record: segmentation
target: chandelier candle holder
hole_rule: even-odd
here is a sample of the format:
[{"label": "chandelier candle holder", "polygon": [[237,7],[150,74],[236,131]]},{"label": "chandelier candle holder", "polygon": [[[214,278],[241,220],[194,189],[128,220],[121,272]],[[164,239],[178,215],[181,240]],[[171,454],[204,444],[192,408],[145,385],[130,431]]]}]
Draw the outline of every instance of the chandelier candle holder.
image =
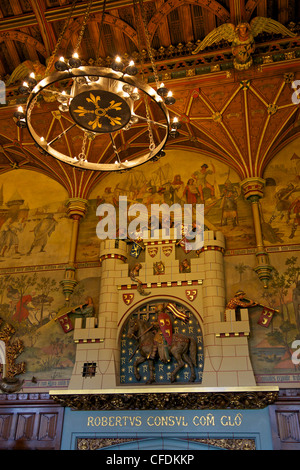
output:
[{"label": "chandelier candle holder", "polygon": [[[174,130],[170,123],[169,113],[166,105],[172,105],[175,101],[170,91],[162,85],[156,92],[152,87],[136,78],[138,70],[132,60],[126,67],[118,56],[111,64],[111,68],[92,66],[83,66],[76,52],[68,61],[62,56],[55,64],[56,72],[47,76],[38,83],[32,74],[19,89],[23,94],[29,94],[25,109],[15,111],[16,123],[20,127],[26,127],[40,152],[51,156],[65,163],[84,169],[106,171],[128,170],[151,160],[155,161],[164,154],[163,150],[168,138]],[[82,132],[82,140],[86,143],[87,138],[94,139],[109,136],[112,152],[109,162],[101,162],[101,155],[94,155],[90,162],[83,147],[78,155],[70,155],[61,151],[56,144],[75,127],[77,134]],[[50,140],[39,134],[36,126],[40,121],[39,114],[35,112],[37,102],[41,106],[42,98],[45,94],[55,96],[59,112],[67,114],[71,125]],[[149,135],[148,147],[146,151],[122,160],[119,154],[115,140],[115,134],[128,130],[133,126],[137,126],[138,133],[142,124]],[[136,105],[142,98],[146,103],[144,107]],[[156,139],[154,139],[154,132],[155,128],[160,130],[155,133]],[[62,89],[67,82],[69,85]]]},{"label": "chandelier candle holder", "polygon": [[[120,56],[116,56],[109,67],[83,66],[78,52],[89,17],[93,0],[89,0],[72,57],[67,59],[58,53],[64,35],[74,12],[75,4],[71,7],[70,12],[46,69],[45,76],[38,84],[33,73],[18,89],[28,97],[25,110],[19,109],[15,113],[16,124],[20,127],[26,127],[40,153],[81,169],[95,171],[127,171],[149,161],[155,161],[165,154],[163,150],[169,137],[176,137],[179,125],[170,124],[168,107],[175,103],[175,99],[162,82],[159,86],[158,76],[151,49],[150,39],[146,23],[146,15],[142,0],[139,0],[139,13],[136,11],[138,1],[134,0],[134,8],[138,30],[143,28],[143,33],[139,30],[138,37],[145,34],[147,49],[155,78],[156,90],[147,84],[143,72],[143,58],[140,39],[139,44],[141,71],[141,80],[137,79],[138,69],[132,59],[126,65]],[[102,27],[105,16],[106,3],[104,0],[99,36],[99,44],[96,52],[97,64]],[[59,134],[54,122],[55,117],[59,123]],[[53,73],[49,73],[55,60]]]}]

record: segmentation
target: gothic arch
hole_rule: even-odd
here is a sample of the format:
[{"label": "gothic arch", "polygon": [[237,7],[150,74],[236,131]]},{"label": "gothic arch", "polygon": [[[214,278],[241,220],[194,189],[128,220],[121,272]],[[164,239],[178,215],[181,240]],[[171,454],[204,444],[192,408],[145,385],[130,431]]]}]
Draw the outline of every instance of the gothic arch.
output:
[{"label": "gothic arch", "polygon": [[[121,19],[110,14],[106,13],[104,16],[103,22],[106,24],[112,25],[113,27],[118,29],[130,38],[134,44],[138,47],[138,39],[136,31],[131,26]],[[72,36],[78,32],[82,25],[81,18],[77,18],[79,19],[74,20],[68,29],[67,33],[63,39],[61,43],[61,48],[65,51]],[[98,23],[102,22],[101,21],[101,15],[94,15],[96,16],[92,19]]]},{"label": "gothic arch", "polygon": [[8,39],[21,42],[25,44],[27,44],[35,49],[39,52],[46,58],[47,57],[47,53],[45,48],[43,44],[42,44],[37,40],[31,36],[27,34],[23,33],[19,31],[5,31],[0,33],[0,42],[3,42]]},{"label": "gothic arch", "polygon": [[148,24],[148,31],[152,39],[157,28],[164,18],[169,15],[171,11],[187,3],[201,6],[207,9],[212,13],[218,17],[224,22],[229,21],[230,19],[230,15],[228,11],[219,3],[215,0],[169,0],[162,5],[152,17]]}]

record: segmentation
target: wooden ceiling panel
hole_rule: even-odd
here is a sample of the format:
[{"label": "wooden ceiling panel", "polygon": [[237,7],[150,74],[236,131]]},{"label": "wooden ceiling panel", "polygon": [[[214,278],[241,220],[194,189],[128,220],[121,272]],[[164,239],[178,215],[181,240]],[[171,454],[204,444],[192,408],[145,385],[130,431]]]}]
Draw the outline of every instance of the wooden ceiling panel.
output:
[{"label": "wooden ceiling panel", "polygon": [[[192,55],[191,50],[220,24],[231,21],[236,23],[241,15],[247,21],[256,16],[268,16],[286,25],[293,20],[298,35],[300,31],[300,2],[287,0],[143,0],[146,22],[160,79],[171,89],[174,85],[175,105],[169,108],[171,116],[177,116],[183,121],[179,137],[168,141],[166,148],[183,148],[207,152],[211,156],[227,162],[244,178],[253,174],[261,175],[271,153],[299,131],[294,125],[298,114],[291,104],[291,84],[285,83],[284,74],[294,71],[297,78],[300,68],[300,37],[288,41],[277,36],[263,34],[257,41],[254,64],[249,71],[237,71],[233,68],[230,44],[224,41],[197,55]],[[18,86],[35,62],[35,69],[41,61],[40,70],[44,71],[47,60],[52,53],[74,5],[73,13],[57,51],[58,55],[72,55],[77,42],[88,1],[58,0],[0,0],[0,73],[3,78],[16,77],[15,81],[6,81],[9,87],[10,105],[15,105],[23,98],[18,95]],[[108,0],[103,26],[100,32],[103,4],[103,0],[93,0],[90,18],[81,42],[80,53],[84,61],[94,60],[99,56],[104,62],[117,53],[127,57],[138,54],[139,49],[146,49],[145,35],[139,45],[137,28],[139,23],[135,17],[133,0]],[[0,126],[8,141],[1,146],[0,138],[0,172],[10,170],[14,164],[36,169],[49,175],[63,183],[70,193],[74,195],[79,187],[87,189],[102,176],[74,169],[39,153],[33,144],[28,132],[13,125],[11,107],[4,116],[0,115]],[[118,150],[123,157],[128,159],[145,148],[145,132],[137,126],[126,133],[120,132],[116,140]],[[92,158],[112,161],[115,157],[107,141],[100,142],[92,141],[89,148]],[[63,140],[57,144],[61,149],[68,148],[71,154],[78,153],[81,143],[75,131],[69,135],[69,141]],[[143,59],[144,67],[144,78],[154,84],[150,59],[146,52]],[[274,57],[269,64],[267,57],[271,53]],[[48,132],[41,121],[41,132]],[[54,126],[50,132],[56,133]]]}]

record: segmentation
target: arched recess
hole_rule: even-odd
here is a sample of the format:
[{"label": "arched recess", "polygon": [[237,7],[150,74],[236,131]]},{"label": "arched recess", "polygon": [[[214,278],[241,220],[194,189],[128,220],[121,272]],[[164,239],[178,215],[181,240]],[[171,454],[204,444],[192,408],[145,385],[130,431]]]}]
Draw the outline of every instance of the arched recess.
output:
[{"label": "arched recess", "polygon": [[166,17],[170,12],[184,4],[192,4],[201,6],[207,9],[212,13],[218,17],[221,21],[226,22],[230,20],[230,15],[227,9],[215,0],[168,0],[159,7],[156,12],[150,20],[147,29],[152,39],[156,30],[160,24]]},{"label": "arched recess", "polygon": [[[103,19],[103,23],[110,25],[126,35],[138,48],[138,39],[136,31],[127,23],[121,19],[110,14],[106,13]],[[64,37],[61,42],[60,50],[65,51],[67,50],[68,45],[72,38],[76,36],[82,26],[82,19],[78,18],[71,23]],[[101,23],[103,17],[99,14],[94,16],[93,20],[97,22],[97,23]],[[97,47],[97,43],[95,49],[95,51]]]},{"label": "arched recess", "polygon": [[[146,328],[154,334],[162,330],[154,328],[154,324],[158,321],[159,305],[164,305],[163,311],[170,317],[172,325],[172,335],[180,335],[182,341],[189,341],[189,346],[187,354],[191,359],[195,357],[195,371],[196,377],[194,383],[201,384],[204,366],[203,321],[200,314],[191,305],[180,298],[175,296],[165,295],[153,295],[134,304],[123,316],[119,325],[118,336],[118,340],[120,355],[120,385],[127,384],[146,384],[149,378],[149,370],[148,361],[141,363],[139,370],[141,377],[140,381],[135,377],[134,370],[134,362],[143,355],[136,349],[137,345],[135,340],[127,337],[129,323],[132,318],[147,322]],[[165,363],[160,360],[157,353],[154,363],[155,367],[155,384],[171,384],[171,374],[178,362],[171,354],[167,363]],[[183,360],[185,365],[176,375],[176,383],[189,383],[191,375],[191,370],[187,363]],[[187,322],[178,319],[166,308],[168,304],[175,306],[176,308],[187,315]],[[140,345],[141,349],[148,346],[142,341]]]},{"label": "arched recess", "polygon": [[36,39],[27,34],[20,31],[16,31],[12,30],[10,31],[0,32],[0,42],[2,42],[8,40],[8,39],[21,42],[30,46],[31,46],[37,50],[42,56],[46,58],[47,56],[47,52],[43,44],[41,43]]}]

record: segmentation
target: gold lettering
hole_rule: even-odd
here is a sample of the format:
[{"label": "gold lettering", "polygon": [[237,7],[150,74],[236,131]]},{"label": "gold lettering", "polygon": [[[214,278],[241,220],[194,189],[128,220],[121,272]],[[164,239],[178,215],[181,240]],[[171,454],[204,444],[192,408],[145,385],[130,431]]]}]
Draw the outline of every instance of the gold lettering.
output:
[{"label": "gold lettering", "polygon": [[96,416],[96,418],[94,420],[95,426],[101,426],[101,418],[98,417],[100,416]]},{"label": "gold lettering", "polygon": [[153,417],[151,416],[147,418],[147,422],[148,426],[152,426],[155,424],[153,423],[152,422]]},{"label": "gold lettering", "polygon": [[169,418],[169,424],[170,426],[174,426],[175,423],[174,418],[175,417],[171,416]]},{"label": "gold lettering", "polygon": [[116,426],[122,426],[121,417],[122,416],[117,416],[116,419]]},{"label": "gold lettering", "polygon": [[136,418],[136,426],[141,426],[142,422],[141,418],[142,417],[138,416]]},{"label": "gold lettering", "polygon": [[221,418],[221,422],[222,426],[228,426],[228,422],[224,423],[224,419],[228,419],[227,418],[226,416],[222,416]]},{"label": "gold lettering", "polygon": [[107,426],[108,422],[107,417],[102,417],[102,426]]},{"label": "gold lettering", "polygon": [[208,414],[207,417],[207,423],[208,427],[210,425],[214,426],[215,424],[214,420],[214,416],[212,414]]},{"label": "gold lettering", "polygon": [[109,419],[109,426],[114,426],[115,425],[114,421],[114,417],[112,416],[110,416]]},{"label": "gold lettering", "polygon": [[88,426],[94,426],[94,422],[92,421],[94,421],[93,417],[88,417],[87,427]]}]

